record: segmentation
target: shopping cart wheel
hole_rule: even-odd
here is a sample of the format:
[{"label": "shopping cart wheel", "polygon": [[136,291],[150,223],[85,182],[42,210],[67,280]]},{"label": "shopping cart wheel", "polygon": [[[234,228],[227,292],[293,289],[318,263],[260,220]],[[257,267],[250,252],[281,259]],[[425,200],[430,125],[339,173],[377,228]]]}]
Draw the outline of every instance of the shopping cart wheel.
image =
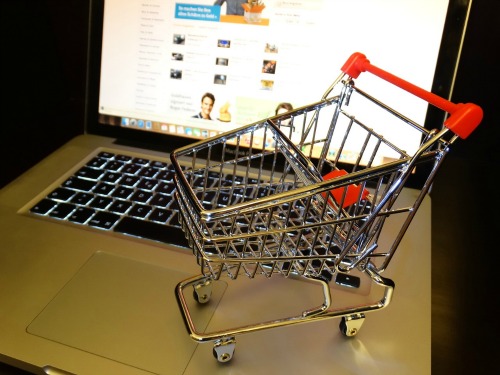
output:
[{"label": "shopping cart wheel", "polygon": [[197,283],[193,286],[193,296],[196,301],[203,304],[208,302],[210,300],[212,292],[212,283],[211,279],[206,279],[202,281]]},{"label": "shopping cart wheel", "polygon": [[223,363],[228,362],[232,359],[234,355],[235,347],[236,342],[235,337],[229,337],[227,338],[223,338],[215,341],[213,349],[213,355],[218,361]]},{"label": "shopping cart wheel", "polygon": [[342,316],[339,326],[341,332],[344,336],[351,337],[355,336],[359,331],[364,321],[365,317],[364,313],[358,313],[360,314],[355,314],[347,316]]}]

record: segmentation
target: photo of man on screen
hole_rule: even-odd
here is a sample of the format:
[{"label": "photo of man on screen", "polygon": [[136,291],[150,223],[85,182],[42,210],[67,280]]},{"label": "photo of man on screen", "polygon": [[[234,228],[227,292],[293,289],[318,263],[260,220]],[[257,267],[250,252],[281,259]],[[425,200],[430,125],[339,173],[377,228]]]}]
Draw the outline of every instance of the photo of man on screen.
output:
[{"label": "photo of man on screen", "polygon": [[208,120],[212,120],[211,116],[210,115],[214,105],[215,101],[215,97],[212,93],[208,92],[207,92],[202,96],[201,101],[201,111],[197,114],[192,117],[197,118]]}]

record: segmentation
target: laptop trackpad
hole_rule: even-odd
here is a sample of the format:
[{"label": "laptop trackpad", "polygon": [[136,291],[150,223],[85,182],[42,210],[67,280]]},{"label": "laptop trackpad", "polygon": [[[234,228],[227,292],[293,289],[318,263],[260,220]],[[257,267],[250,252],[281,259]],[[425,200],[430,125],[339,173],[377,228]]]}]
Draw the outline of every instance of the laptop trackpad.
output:
[{"label": "laptop trackpad", "polygon": [[[192,275],[98,251],[89,260],[34,320],[28,327],[28,332],[66,345],[135,367],[156,373],[182,373],[196,348],[196,343],[189,337],[176,301],[174,290],[177,283]],[[210,304],[198,305],[193,301],[197,326],[201,329],[205,329],[225,289],[225,283],[215,283]]]}]

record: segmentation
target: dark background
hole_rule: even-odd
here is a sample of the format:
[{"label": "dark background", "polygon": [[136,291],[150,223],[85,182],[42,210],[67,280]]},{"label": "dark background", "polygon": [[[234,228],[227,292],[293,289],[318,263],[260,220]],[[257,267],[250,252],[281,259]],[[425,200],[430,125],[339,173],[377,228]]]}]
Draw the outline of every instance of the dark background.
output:
[{"label": "dark background", "polygon": [[[439,173],[431,190],[432,208],[432,373],[437,374],[492,374],[498,367],[495,362],[499,353],[498,306],[499,300],[497,272],[500,251],[496,235],[500,229],[497,180],[500,160],[499,130],[500,106],[496,108],[499,86],[500,65],[493,55],[497,55],[500,44],[500,0],[474,0],[452,100],[454,102],[472,102],[480,105],[485,113],[483,122],[468,139],[455,144]],[[1,0],[2,96],[0,135],[0,187],[5,185],[72,137],[83,132],[83,126],[88,0]],[[0,374],[24,374],[0,363]],[[50,122],[50,129],[59,128],[58,135],[45,133]],[[415,265],[415,283],[419,280],[418,265]]]}]

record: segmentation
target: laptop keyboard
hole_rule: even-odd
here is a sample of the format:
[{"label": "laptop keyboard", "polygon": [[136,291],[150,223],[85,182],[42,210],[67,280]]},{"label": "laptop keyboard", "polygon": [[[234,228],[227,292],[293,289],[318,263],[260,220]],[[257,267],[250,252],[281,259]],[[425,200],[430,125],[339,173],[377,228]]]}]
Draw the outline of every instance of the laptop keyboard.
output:
[{"label": "laptop keyboard", "polygon": [[179,210],[173,195],[175,187],[173,179],[175,173],[171,165],[164,162],[105,152],[101,152],[30,209],[31,214],[41,215],[82,225],[175,245],[187,246],[187,242],[178,220]]}]

